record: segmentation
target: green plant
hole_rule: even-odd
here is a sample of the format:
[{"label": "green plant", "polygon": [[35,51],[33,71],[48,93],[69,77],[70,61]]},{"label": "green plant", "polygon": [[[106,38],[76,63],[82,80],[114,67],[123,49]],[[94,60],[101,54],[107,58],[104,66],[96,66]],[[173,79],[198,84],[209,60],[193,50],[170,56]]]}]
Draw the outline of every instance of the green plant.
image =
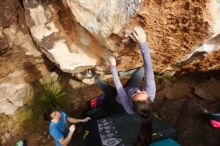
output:
[{"label": "green plant", "polygon": [[160,73],[155,73],[155,78],[157,79],[161,79],[171,81],[176,81],[178,79],[177,76],[173,75],[171,75]]},{"label": "green plant", "polygon": [[52,76],[46,76],[42,81],[42,88],[39,93],[40,93],[40,101],[43,112],[47,110],[48,109],[55,110],[59,110],[64,108],[65,103],[65,99],[66,93],[63,89],[63,84],[61,82],[61,78],[59,78]]},{"label": "green plant", "polygon": [[20,109],[18,110],[15,116],[16,123],[24,123],[24,121],[26,121],[32,118],[34,114],[33,113],[32,109],[26,105],[25,105]]}]

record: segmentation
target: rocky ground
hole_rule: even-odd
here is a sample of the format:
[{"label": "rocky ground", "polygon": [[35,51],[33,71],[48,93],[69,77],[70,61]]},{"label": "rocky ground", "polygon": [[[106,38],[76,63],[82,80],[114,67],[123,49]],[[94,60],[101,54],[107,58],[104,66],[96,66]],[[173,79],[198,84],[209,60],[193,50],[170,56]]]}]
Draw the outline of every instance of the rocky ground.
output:
[{"label": "rocky ground", "polygon": [[[215,76],[209,74],[195,73],[189,75],[189,74],[177,81],[171,82],[171,85],[164,84],[165,92],[163,87],[157,93],[158,97],[154,107],[154,112],[159,115],[159,117],[174,127],[177,131],[177,141],[183,146],[216,146],[220,145],[220,140],[219,142],[220,135],[220,131],[210,126],[210,125],[205,118],[200,107],[204,108],[211,112],[220,112],[220,100],[218,91],[220,86],[219,77],[217,73]],[[206,97],[212,97],[213,99],[208,99]]]},{"label": "rocky ground", "polygon": [[[153,112],[157,114],[158,116],[176,129],[177,133],[177,141],[183,146],[219,146],[220,144],[219,137],[220,139],[220,131],[210,126],[210,125],[205,119],[199,106],[203,107],[207,109],[212,112],[220,112],[220,99],[219,95],[220,78],[215,74],[206,74],[198,73],[196,74],[192,74],[180,77],[174,77],[170,78],[156,75],[157,81],[157,97],[154,106]],[[40,125],[37,131],[27,132],[21,133],[13,137],[11,133],[13,131],[8,129],[8,131],[1,138],[2,145],[9,146],[14,145],[16,141],[23,138],[27,140],[29,146],[50,146],[54,145],[52,138],[48,134],[47,130],[48,130],[47,123],[40,121],[34,121],[36,122],[40,122]],[[92,85],[87,85],[80,83],[76,81],[71,82],[75,85],[75,89],[69,89],[69,93],[71,91],[71,97],[76,97],[72,103],[72,112],[68,112],[74,116],[79,116],[80,109],[79,104],[97,95],[101,94],[101,92],[96,86]],[[204,98],[208,96],[213,97],[209,99]],[[198,88],[200,89],[200,92],[197,92]],[[5,140],[7,144],[2,142]],[[126,78],[123,79],[126,81]]]}]

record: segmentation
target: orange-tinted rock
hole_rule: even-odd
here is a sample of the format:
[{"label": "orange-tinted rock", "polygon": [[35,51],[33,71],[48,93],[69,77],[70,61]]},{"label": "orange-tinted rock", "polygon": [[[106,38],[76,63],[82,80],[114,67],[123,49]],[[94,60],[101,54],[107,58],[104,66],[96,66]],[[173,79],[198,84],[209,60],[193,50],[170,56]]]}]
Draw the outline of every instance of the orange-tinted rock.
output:
[{"label": "orange-tinted rock", "polygon": [[[181,71],[181,67],[177,65],[183,62],[192,63],[192,58],[189,62],[189,56],[195,53],[199,47],[220,33],[220,25],[218,12],[220,8],[217,1],[213,0],[207,1],[190,1],[186,0],[182,1],[152,1],[138,1],[134,0],[124,1],[123,0],[117,1],[75,1],[65,0],[61,2],[48,2],[45,5],[36,0],[30,2],[25,1],[26,16],[29,28],[37,42],[42,48],[44,53],[65,72],[79,72],[89,68],[93,68],[95,65],[102,66],[106,64],[102,59],[106,60],[110,53],[116,56],[119,70],[126,70],[138,67],[142,65],[141,55],[137,45],[128,38],[124,36],[130,33],[134,27],[138,25],[144,28],[146,33],[154,65],[155,72],[172,72]],[[56,41],[60,40],[66,41],[56,47],[60,49],[52,49]],[[37,16],[48,23],[41,22],[37,22]],[[71,55],[68,58],[68,54],[75,54],[73,50],[77,51],[78,55]],[[73,56],[78,59],[72,60]],[[209,70],[208,68],[203,70]]]}]

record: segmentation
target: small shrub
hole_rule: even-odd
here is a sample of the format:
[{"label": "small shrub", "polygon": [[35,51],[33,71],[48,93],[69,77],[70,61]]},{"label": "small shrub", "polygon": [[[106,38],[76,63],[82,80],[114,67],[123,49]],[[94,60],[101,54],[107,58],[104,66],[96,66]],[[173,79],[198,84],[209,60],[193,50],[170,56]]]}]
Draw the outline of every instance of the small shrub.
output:
[{"label": "small shrub", "polygon": [[46,76],[42,81],[42,88],[39,93],[40,97],[40,101],[43,112],[49,109],[56,110],[60,110],[64,108],[65,104],[65,96],[67,95],[65,91],[63,89],[63,84],[61,82],[61,78],[59,78],[52,76]]},{"label": "small shrub", "polygon": [[155,78],[158,79],[166,80],[171,81],[176,81],[178,79],[177,76],[173,75],[171,75],[160,73],[155,73]]}]

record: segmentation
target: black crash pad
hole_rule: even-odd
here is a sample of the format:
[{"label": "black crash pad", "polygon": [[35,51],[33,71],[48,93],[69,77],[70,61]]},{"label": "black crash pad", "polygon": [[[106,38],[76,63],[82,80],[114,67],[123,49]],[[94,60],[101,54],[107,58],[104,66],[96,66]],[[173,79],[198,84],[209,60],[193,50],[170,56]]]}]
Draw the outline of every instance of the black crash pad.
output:
[{"label": "black crash pad", "polygon": [[[130,115],[124,112],[120,113],[114,114],[111,115],[100,118],[100,119],[109,118],[111,119],[121,139],[123,144],[126,146],[133,146],[136,141],[137,136],[139,132],[139,129],[143,120],[138,114],[136,114]],[[153,141],[159,140],[165,138],[175,138],[176,134],[176,133],[175,129],[174,129],[167,124],[156,116],[152,114],[151,115],[153,126]],[[85,134],[87,135],[84,135],[84,140],[83,140],[86,146],[102,146],[98,128],[97,124],[97,120],[93,120],[89,122],[84,124],[82,128]]]}]

